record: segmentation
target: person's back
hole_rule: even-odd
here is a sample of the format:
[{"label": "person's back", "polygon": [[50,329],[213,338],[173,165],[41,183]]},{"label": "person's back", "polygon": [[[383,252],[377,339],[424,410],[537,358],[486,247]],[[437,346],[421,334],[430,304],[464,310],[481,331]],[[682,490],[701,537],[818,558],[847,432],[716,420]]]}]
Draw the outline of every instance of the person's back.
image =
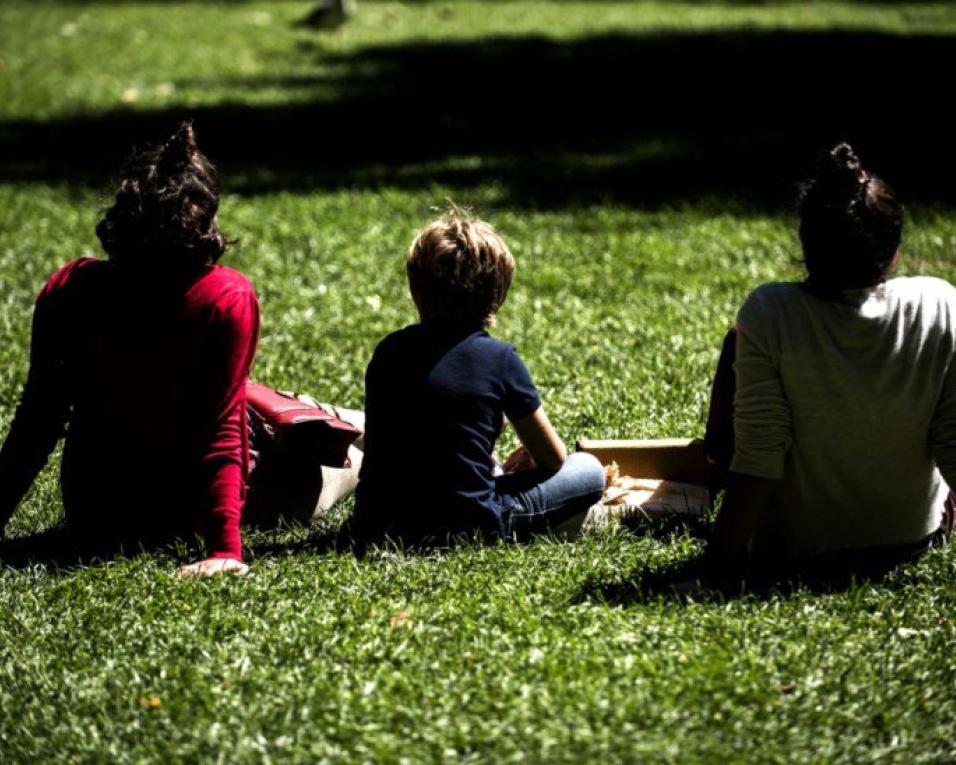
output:
[{"label": "person's back", "polygon": [[[463,216],[458,211],[425,227],[414,240],[406,258],[409,287],[422,322],[389,335],[378,346],[366,372],[364,456],[349,533],[362,544],[390,538],[416,543],[465,536],[520,539],[582,519],[588,507],[599,499],[604,486],[604,470],[590,454],[568,455],[544,412],[530,373],[513,348],[487,335],[508,292],[516,262],[504,242],[489,224]],[[523,445],[504,462],[505,475],[496,475],[493,451],[505,417],[511,421]]]},{"label": "person's back", "polygon": [[[502,533],[500,500],[495,495],[493,449],[503,425],[502,413],[512,420],[520,420],[540,407],[540,399],[513,348],[489,336],[485,331],[425,322],[405,328],[387,337],[377,348],[366,374],[367,453],[358,490],[359,515],[392,514],[365,522],[376,523],[406,538],[479,530],[494,535]],[[415,489],[416,512],[409,513],[396,502],[411,478],[420,475],[424,478]]]},{"label": "person's back", "polygon": [[191,125],[185,124],[164,144],[135,152],[125,166],[115,199],[96,228],[108,261],[80,258],[54,273],[38,297],[34,314],[30,369],[16,415],[0,453],[0,531],[61,437],[66,436],[60,474],[66,520],[65,545],[74,551],[113,551],[118,543],[152,543],[200,533],[205,537],[210,558],[182,569],[185,574],[243,570],[239,527],[248,463],[245,386],[257,344],[259,324],[258,302],[250,284],[240,273],[215,265],[229,244],[217,224],[219,194],[216,170],[197,148]]},{"label": "person's back", "polygon": [[[776,522],[790,556],[804,557],[832,550],[913,543],[936,531],[948,489],[935,466],[940,452],[932,447],[937,440],[950,438],[956,445],[956,431],[939,410],[940,394],[946,389],[955,347],[956,290],[944,281],[928,278],[896,278],[870,288],[848,291],[838,298],[822,298],[798,283],[766,284],[752,293],[738,315],[738,395],[744,406],[738,407],[735,470],[783,479]],[[766,360],[776,365],[785,400],[767,395]],[[956,464],[950,464],[950,477],[956,477]],[[785,455],[778,447],[783,442],[789,447]]]},{"label": "person's back", "polygon": [[[771,283],[755,289],[742,306],[718,368],[708,427],[708,453],[719,479],[729,460],[726,493],[707,557],[717,570],[745,565],[760,569],[879,568],[918,553],[949,528],[950,485],[956,485],[956,332],[956,290],[942,280],[924,277],[887,279],[897,259],[903,226],[903,209],[891,187],[865,170],[849,145],[840,144],[827,154],[801,194],[800,236],[808,278],[802,283]],[[728,377],[726,356],[736,353],[732,376]],[[728,408],[732,409],[733,431],[727,434]]]},{"label": "person's back", "polygon": [[[223,393],[223,382],[251,363],[254,344],[237,347],[225,341],[237,326],[242,336],[255,338],[257,318],[256,295],[245,276],[217,264],[172,283],[144,282],[131,276],[115,263],[87,258],[70,263],[53,276],[37,302],[37,320],[47,341],[47,350],[60,360],[56,397],[46,394],[45,401],[60,400],[70,411],[60,475],[67,521],[77,529],[109,528],[120,538],[140,539],[167,536],[172,530],[186,537],[195,531],[195,518],[202,516],[207,484],[216,466],[208,464],[217,448],[228,452],[245,438],[241,411],[234,411],[241,389]],[[231,487],[239,497],[242,487]]]}]

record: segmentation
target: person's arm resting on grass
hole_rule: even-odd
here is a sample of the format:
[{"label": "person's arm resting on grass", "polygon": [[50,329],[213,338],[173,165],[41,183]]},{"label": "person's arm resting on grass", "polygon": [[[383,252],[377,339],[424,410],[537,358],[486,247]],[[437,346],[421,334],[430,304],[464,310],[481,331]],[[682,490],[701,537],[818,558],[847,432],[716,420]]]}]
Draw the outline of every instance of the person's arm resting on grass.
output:
[{"label": "person's arm resting on grass", "polygon": [[245,387],[255,353],[259,330],[259,310],[255,295],[251,291],[235,293],[218,310],[217,322],[211,337],[205,372],[199,384],[200,392],[197,404],[200,411],[215,412],[215,417],[202,458],[202,469],[205,488],[201,525],[208,547],[209,555],[206,559],[179,568],[179,575],[210,575],[226,572],[244,573],[248,568],[242,563],[240,525],[246,474],[247,433]]},{"label": "person's arm resting on grass", "polygon": [[770,513],[774,513],[774,502],[783,477],[786,459],[792,443],[791,412],[768,335],[773,323],[764,318],[758,295],[752,295],[740,310],[735,371],[737,385],[734,420],[735,450],[723,503],[717,519],[707,554],[712,564],[717,566],[738,567],[745,565],[752,556],[754,539],[760,528],[765,526]]},{"label": "person's arm resting on grass", "polygon": [[58,318],[64,296],[56,291],[56,286],[52,278],[38,298],[33,317],[30,368],[15,417],[0,454],[0,538],[7,523],[35,479],[46,463],[57,442],[64,434],[70,411],[69,389],[63,372],[64,350],[61,346],[62,334]]}]

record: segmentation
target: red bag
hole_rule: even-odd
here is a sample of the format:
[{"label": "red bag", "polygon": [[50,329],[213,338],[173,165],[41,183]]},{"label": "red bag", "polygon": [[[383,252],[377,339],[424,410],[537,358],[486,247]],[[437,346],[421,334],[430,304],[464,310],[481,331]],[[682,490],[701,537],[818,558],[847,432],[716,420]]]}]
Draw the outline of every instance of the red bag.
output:
[{"label": "red bag", "polygon": [[362,433],[351,424],[318,407],[299,400],[294,394],[281,392],[251,381],[246,384],[247,406],[250,418],[268,443],[270,451],[275,450],[281,452],[284,458],[297,463],[304,462],[338,468],[349,467],[348,448]]},{"label": "red bag", "polygon": [[320,499],[324,481],[323,466],[335,468],[350,467],[349,447],[362,433],[353,425],[290,393],[284,393],[250,381],[246,388],[247,409],[250,422],[251,470],[246,501],[243,511],[243,522],[261,528],[274,528],[283,520],[293,520],[308,524],[314,515]]}]

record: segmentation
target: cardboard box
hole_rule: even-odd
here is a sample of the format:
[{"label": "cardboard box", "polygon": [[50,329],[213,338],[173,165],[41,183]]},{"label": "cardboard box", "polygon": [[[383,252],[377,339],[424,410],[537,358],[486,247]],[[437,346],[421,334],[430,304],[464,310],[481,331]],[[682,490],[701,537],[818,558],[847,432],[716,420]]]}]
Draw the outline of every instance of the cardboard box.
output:
[{"label": "cardboard box", "polygon": [[621,440],[604,440],[582,439],[577,442],[577,450],[595,455],[604,466],[617,463],[618,475],[605,491],[603,502],[611,516],[622,519],[657,518],[704,518],[710,506],[709,492],[706,486],[706,460],[703,441],[699,439]]},{"label": "cardboard box", "polygon": [[706,462],[703,439],[604,440],[581,439],[577,443],[577,450],[594,454],[604,466],[616,461],[622,475],[644,478],[666,480],[706,486]]}]

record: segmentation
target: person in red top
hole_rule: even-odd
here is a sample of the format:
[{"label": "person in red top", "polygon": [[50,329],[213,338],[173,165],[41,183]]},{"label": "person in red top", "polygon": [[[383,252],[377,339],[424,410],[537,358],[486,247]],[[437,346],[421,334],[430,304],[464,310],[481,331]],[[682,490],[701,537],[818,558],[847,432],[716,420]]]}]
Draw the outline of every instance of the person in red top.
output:
[{"label": "person in red top", "polygon": [[208,558],[179,569],[183,575],[244,571],[239,527],[249,461],[245,387],[258,342],[259,312],[256,294],[244,275],[216,263],[228,245],[216,222],[220,194],[215,169],[197,148],[192,127],[187,122],[163,145],[136,153],[127,164],[114,203],[96,229],[108,259],[81,258],[64,266],[50,278],[38,297],[34,313],[30,369],[16,415],[0,454],[0,531],[5,526],[60,438],[65,438],[60,477],[66,520],[65,535],[71,550],[99,553],[125,545],[155,544],[200,533],[205,539]]}]

